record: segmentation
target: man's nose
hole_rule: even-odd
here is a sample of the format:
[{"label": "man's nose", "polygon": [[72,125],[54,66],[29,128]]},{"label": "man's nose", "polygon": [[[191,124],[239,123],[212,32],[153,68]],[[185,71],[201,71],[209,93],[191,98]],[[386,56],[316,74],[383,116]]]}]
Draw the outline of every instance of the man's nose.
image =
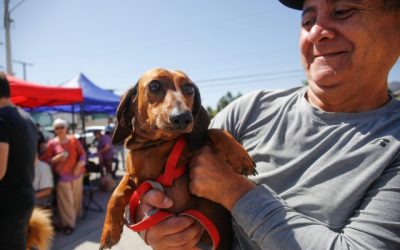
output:
[{"label": "man's nose", "polygon": [[308,35],[308,40],[313,43],[316,44],[317,44],[326,40],[329,40],[334,38],[335,36],[335,32],[334,28],[329,25],[328,23],[324,22],[316,22],[311,28]]},{"label": "man's nose", "polygon": [[184,129],[186,128],[193,122],[193,118],[192,114],[190,110],[180,110],[176,108],[174,108],[170,114],[169,117],[170,122],[172,125],[174,129]]}]

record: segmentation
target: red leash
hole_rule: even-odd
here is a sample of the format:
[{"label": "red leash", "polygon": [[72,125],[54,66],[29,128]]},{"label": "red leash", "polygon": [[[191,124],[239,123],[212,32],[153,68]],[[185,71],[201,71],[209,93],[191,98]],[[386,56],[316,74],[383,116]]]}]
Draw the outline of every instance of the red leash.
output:
[{"label": "red leash", "polygon": [[[140,202],[140,198],[148,191],[151,189],[157,189],[164,192],[163,186],[167,186],[169,187],[173,185],[174,180],[178,178],[184,174],[186,166],[181,166],[177,167],[178,162],[183,151],[186,145],[186,142],[183,136],[177,140],[167,161],[164,173],[159,176],[155,181],[145,181],[135,190],[130,199],[129,209],[126,210],[126,225],[135,232],[139,232],[147,229],[174,215],[172,213],[157,209],[151,210],[143,219],[143,220],[135,224],[131,224],[130,221],[135,221],[136,213],[137,208]],[[204,214],[196,210],[188,210],[180,214],[192,217],[202,224],[210,236],[213,242],[213,249],[215,249],[219,246],[220,237],[219,233],[213,222],[208,219]]]}]

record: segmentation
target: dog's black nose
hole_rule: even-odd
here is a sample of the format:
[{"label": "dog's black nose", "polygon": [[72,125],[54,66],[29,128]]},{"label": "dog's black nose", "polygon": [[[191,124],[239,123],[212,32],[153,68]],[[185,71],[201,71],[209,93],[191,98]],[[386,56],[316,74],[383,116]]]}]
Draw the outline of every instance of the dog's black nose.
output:
[{"label": "dog's black nose", "polygon": [[193,117],[190,111],[183,111],[183,112],[176,109],[174,109],[170,114],[169,116],[170,122],[172,125],[173,129],[184,129],[188,127],[193,121]]}]

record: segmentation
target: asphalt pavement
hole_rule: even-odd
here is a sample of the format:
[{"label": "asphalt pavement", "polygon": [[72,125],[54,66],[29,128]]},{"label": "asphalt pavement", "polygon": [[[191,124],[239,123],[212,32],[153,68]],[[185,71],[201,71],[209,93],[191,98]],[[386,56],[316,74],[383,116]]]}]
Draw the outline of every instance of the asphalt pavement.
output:
[{"label": "asphalt pavement", "polygon": [[[56,232],[55,238],[51,249],[56,250],[69,250],[73,249],[78,250],[98,250],[100,245],[99,243],[101,236],[104,219],[105,217],[107,204],[112,191],[104,192],[99,190],[95,192],[93,198],[103,209],[103,211],[88,210],[85,216],[77,221],[77,224],[74,232],[70,235],[65,235],[61,232]],[[150,249],[137,234],[126,227],[124,227],[120,242],[111,249],[118,250],[148,250]],[[93,202],[90,207],[97,208]],[[122,175],[123,172],[119,173],[116,173]],[[87,195],[84,199],[88,199]]]}]

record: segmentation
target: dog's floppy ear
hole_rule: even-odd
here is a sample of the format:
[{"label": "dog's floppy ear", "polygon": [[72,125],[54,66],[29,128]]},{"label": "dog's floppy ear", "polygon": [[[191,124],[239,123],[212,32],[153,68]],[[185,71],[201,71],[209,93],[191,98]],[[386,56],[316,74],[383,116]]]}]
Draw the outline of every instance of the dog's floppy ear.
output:
[{"label": "dog's floppy ear", "polygon": [[194,101],[192,109],[192,114],[194,118],[194,126],[191,133],[188,136],[188,145],[191,150],[194,150],[199,148],[203,145],[207,137],[207,131],[210,123],[210,119],[208,114],[204,107],[201,104],[201,98],[200,93],[196,85],[195,88],[195,92]]},{"label": "dog's floppy ear", "polygon": [[128,90],[126,94],[123,96],[121,101],[117,109],[117,121],[116,128],[114,131],[112,138],[112,144],[120,144],[124,142],[127,137],[133,133],[134,125],[134,110],[131,110],[131,104],[136,101],[138,85],[137,83],[135,86]]},{"label": "dog's floppy ear", "polygon": [[195,117],[200,110],[201,108],[201,98],[199,90],[197,86],[195,85],[194,84],[195,92],[194,97],[194,101],[192,109],[192,115]]}]

